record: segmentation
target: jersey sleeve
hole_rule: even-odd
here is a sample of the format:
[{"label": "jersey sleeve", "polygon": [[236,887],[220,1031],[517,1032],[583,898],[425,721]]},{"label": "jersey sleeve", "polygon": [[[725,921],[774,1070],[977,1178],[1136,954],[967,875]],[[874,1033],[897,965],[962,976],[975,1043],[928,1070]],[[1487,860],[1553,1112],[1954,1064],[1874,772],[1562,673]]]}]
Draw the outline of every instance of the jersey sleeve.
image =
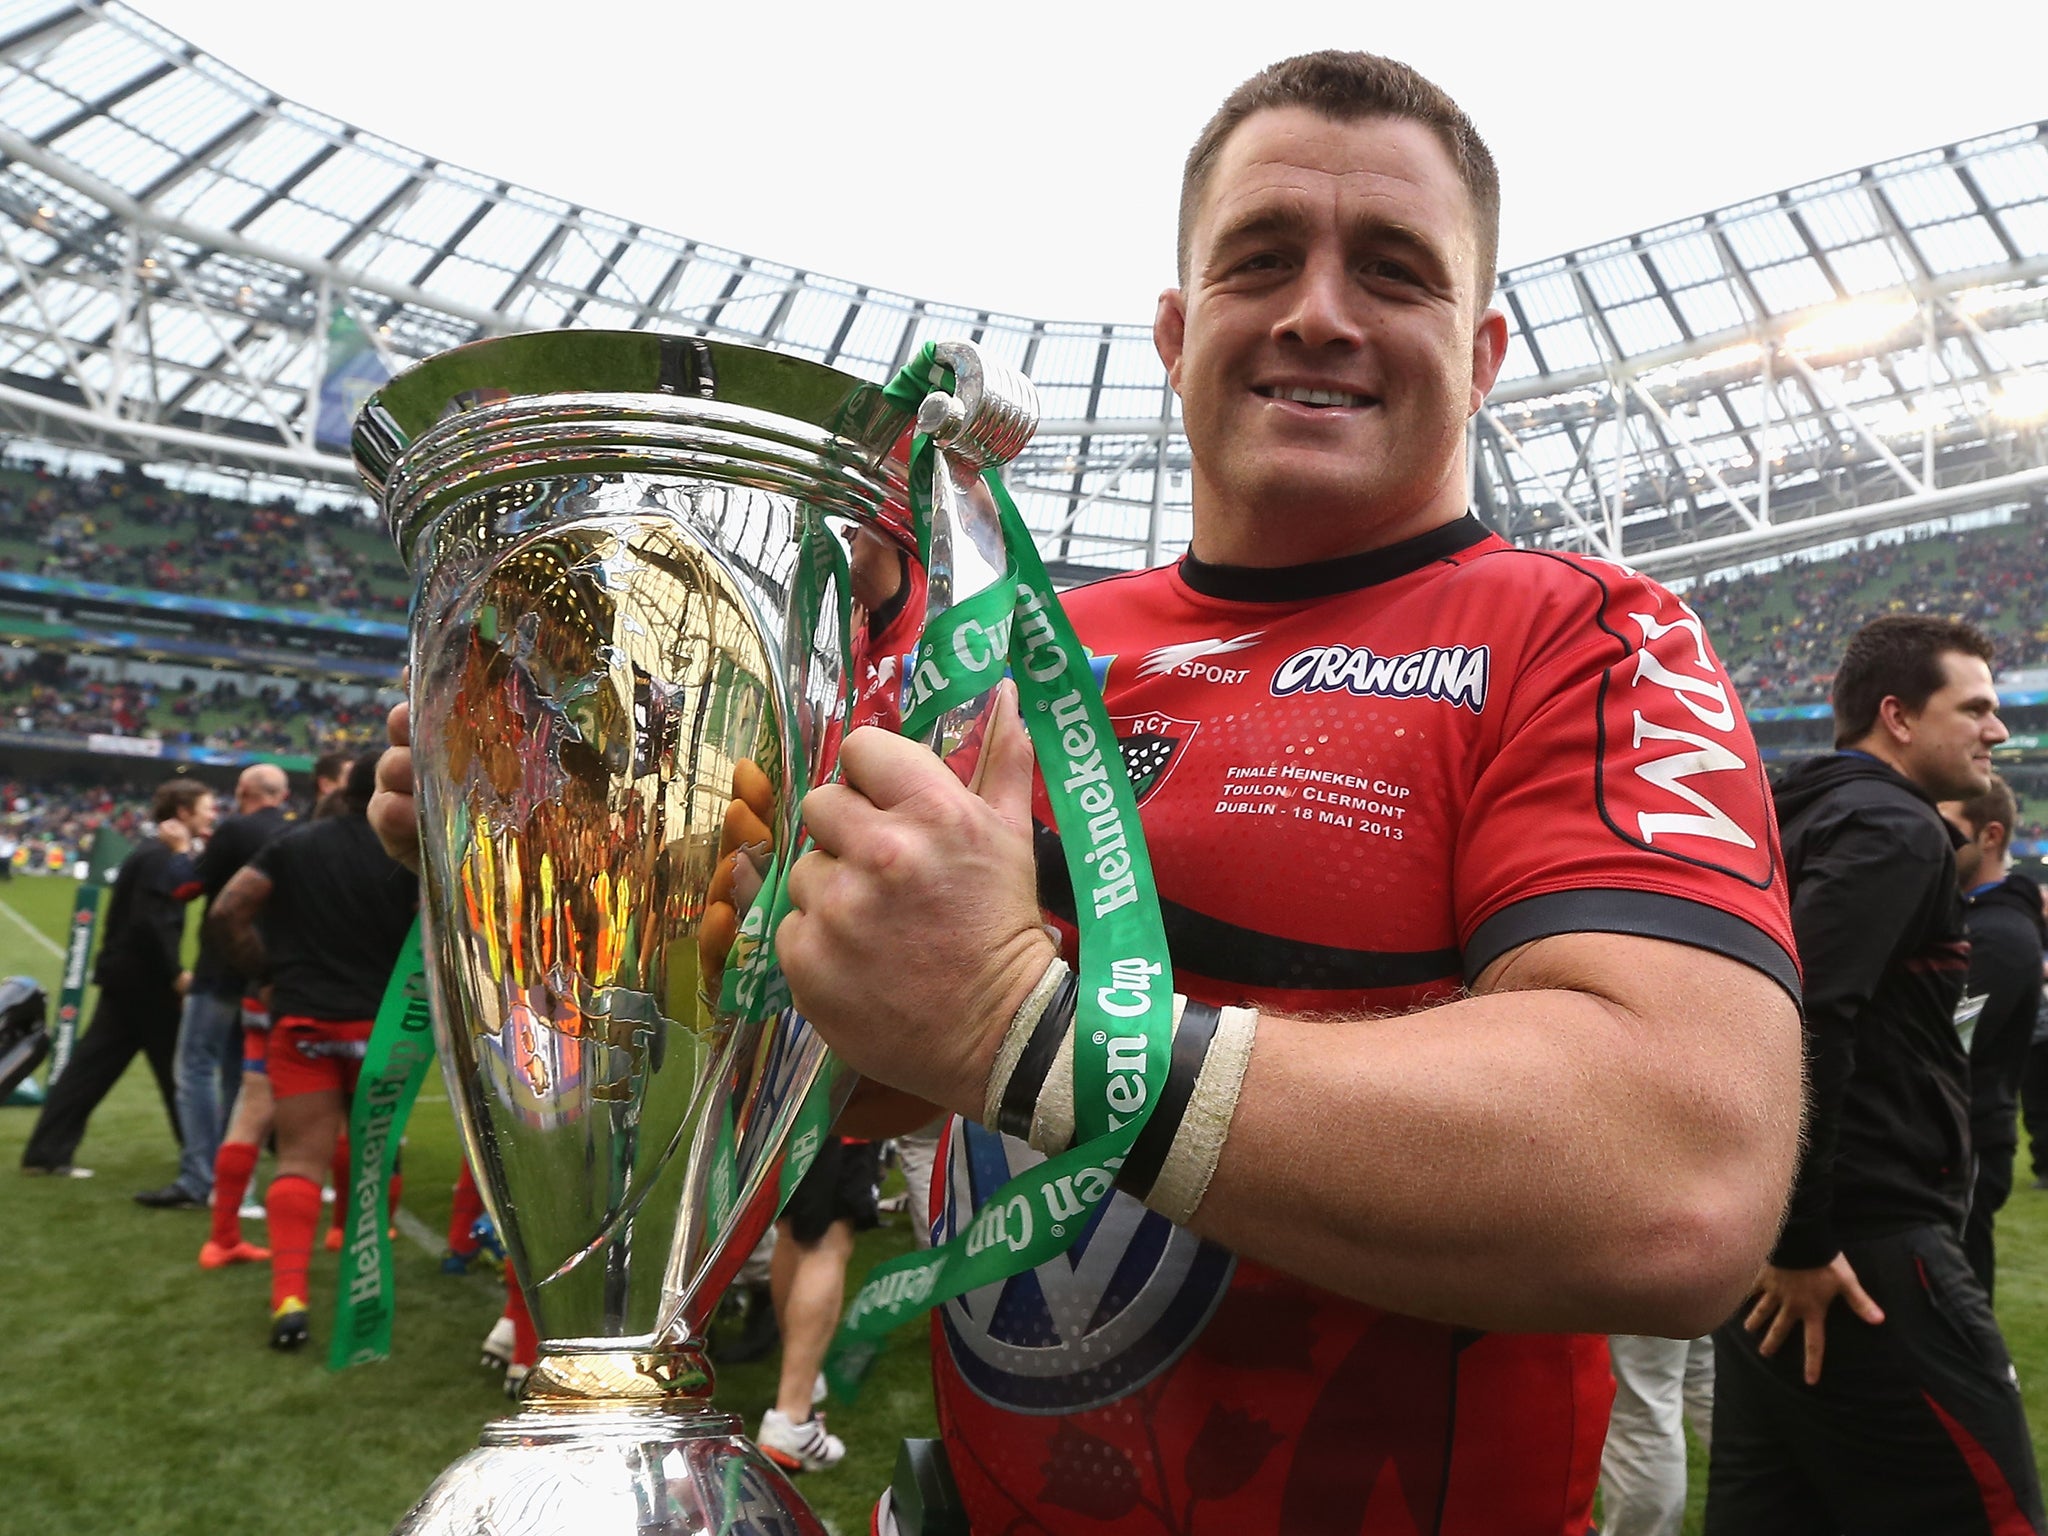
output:
[{"label": "jersey sleeve", "polygon": [[1784,874],[1767,782],[1732,683],[1714,655],[1696,614],[1663,587],[1622,567],[1528,553],[1549,597],[1529,629],[1519,676],[1507,680],[1498,748],[1480,770],[1460,831],[1453,875],[1453,900],[1468,983],[1504,952],[1536,938],[1581,931],[1624,933],[1688,943],[1748,963],[1799,996]]}]

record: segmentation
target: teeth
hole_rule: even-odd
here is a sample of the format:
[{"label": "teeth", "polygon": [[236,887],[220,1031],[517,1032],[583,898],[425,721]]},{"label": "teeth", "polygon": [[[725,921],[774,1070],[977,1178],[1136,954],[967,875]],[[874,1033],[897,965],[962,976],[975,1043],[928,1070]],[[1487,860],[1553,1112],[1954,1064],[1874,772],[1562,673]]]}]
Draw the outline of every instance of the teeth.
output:
[{"label": "teeth", "polygon": [[1364,407],[1370,403],[1369,397],[1336,391],[1302,388],[1286,388],[1273,391],[1262,391],[1276,398],[1316,406]]}]

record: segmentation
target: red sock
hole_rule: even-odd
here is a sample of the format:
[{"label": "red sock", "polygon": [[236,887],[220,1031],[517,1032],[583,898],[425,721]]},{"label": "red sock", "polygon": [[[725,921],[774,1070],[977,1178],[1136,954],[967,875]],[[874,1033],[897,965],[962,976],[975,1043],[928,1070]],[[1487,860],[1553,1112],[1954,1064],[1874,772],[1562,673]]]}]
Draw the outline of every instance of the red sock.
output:
[{"label": "red sock", "polygon": [[450,1252],[464,1258],[474,1253],[478,1246],[473,1234],[475,1222],[484,1213],[480,1193],[466,1160],[461,1167],[454,1187],[447,1241]]},{"label": "red sock", "polygon": [[387,1214],[394,1225],[403,1187],[404,1177],[402,1171],[394,1170],[388,1187]]},{"label": "red sock", "polygon": [[331,1185],[334,1195],[331,1222],[334,1231],[345,1239],[347,1209],[349,1204],[350,1166],[350,1143],[346,1132],[337,1136],[331,1168]]},{"label": "red sock", "polygon": [[507,1299],[504,1315],[512,1320],[514,1326],[515,1344],[511,1363],[530,1367],[538,1361],[538,1337],[519,1284],[509,1265],[506,1269]]},{"label": "red sock", "polygon": [[222,1248],[233,1248],[243,1240],[239,1211],[258,1160],[259,1150],[252,1142],[223,1142],[216,1156],[211,1214],[211,1240]]},{"label": "red sock", "polygon": [[268,1225],[272,1258],[272,1286],[271,1305],[273,1310],[289,1298],[310,1300],[307,1276],[313,1242],[319,1222],[321,1201],[319,1185],[300,1175],[282,1175],[271,1182],[267,1197]]}]

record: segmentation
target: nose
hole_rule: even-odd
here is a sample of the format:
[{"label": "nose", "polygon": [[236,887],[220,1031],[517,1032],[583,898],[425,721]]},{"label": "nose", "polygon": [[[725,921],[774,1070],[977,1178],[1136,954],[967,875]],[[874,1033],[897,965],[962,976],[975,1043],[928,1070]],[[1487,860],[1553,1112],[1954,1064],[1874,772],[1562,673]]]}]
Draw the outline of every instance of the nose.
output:
[{"label": "nose", "polygon": [[1314,253],[1304,263],[1292,285],[1291,300],[1275,329],[1280,338],[1315,348],[1327,346],[1354,347],[1362,343],[1364,332],[1356,301],[1357,292],[1346,264],[1333,253]]},{"label": "nose", "polygon": [[1984,737],[1993,746],[2004,742],[2010,737],[2010,731],[1997,714],[1992,712],[1987,718],[1987,729]]}]

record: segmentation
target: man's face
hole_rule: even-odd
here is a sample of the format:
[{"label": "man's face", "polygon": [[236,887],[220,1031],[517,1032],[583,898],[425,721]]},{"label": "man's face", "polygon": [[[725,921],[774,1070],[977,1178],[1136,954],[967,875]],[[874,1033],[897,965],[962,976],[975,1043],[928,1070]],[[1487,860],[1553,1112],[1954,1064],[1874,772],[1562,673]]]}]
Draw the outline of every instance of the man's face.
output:
[{"label": "man's face", "polygon": [[1940,658],[1944,682],[1919,711],[1901,710],[1900,765],[1908,778],[1937,799],[1965,799],[1988,790],[1992,772],[1991,750],[2009,735],[1997,714],[1998,701],[1989,666],[1978,657],[1947,651]]},{"label": "man's face", "polygon": [[1464,510],[1463,433],[1498,371],[1507,340],[1504,319],[1479,310],[1477,237],[1470,199],[1447,152],[1427,126],[1396,118],[1337,123],[1303,107],[1255,112],[1226,141],[1191,224],[1187,286],[1162,296],[1154,336],[1181,403],[1194,460],[1198,553],[1206,524],[1225,522],[1279,541],[1272,563],[1374,547],[1448,521]]},{"label": "man's face", "polygon": [[189,806],[177,812],[177,817],[195,837],[207,837],[212,831],[216,823],[219,803],[211,793],[201,796]]}]

